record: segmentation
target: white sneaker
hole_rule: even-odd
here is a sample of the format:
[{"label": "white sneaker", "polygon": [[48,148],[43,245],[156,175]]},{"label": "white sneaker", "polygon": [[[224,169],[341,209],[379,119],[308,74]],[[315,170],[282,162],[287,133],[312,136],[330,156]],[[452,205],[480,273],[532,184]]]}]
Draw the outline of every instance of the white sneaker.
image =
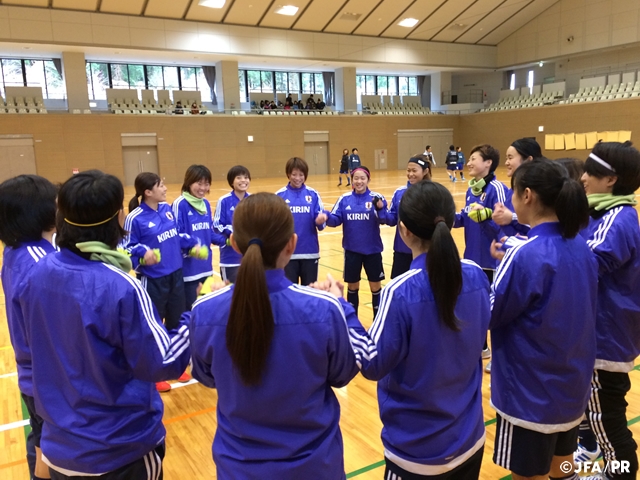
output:
[{"label": "white sneaker", "polygon": [[491,358],[491,352],[490,348],[487,348],[482,350],[481,358],[483,359],[487,359]]},{"label": "white sneaker", "polygon": [[573,456],[575,462],[595,462],[601,455],[601,450],[598,445],[595,451],[588,450],[578,442],[577,448],[574,452]]}]

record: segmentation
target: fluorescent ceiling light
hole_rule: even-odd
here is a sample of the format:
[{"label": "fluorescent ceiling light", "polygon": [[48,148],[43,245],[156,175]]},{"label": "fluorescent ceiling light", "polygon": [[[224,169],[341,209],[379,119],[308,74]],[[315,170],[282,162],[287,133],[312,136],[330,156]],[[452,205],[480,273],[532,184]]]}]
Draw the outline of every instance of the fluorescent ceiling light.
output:
[{"label": "fluorescent ceiling light", "polygon": [[412,18],[406,18],[404,19],[398,23],[399,26],[408,27],[414,27],[419,21],[418,19]]},{"label": "fluorescent ceiling light", "polygon": [[198,5],[205,7],[213,8],[217,8],[218,9],[223,8],[226,2],[226,0],[199,0]]},{"label": "fluorescent ceiling light", "polygon": [[285,5],[283,6],[279,6],[279,8],[275,10],[275,13],[278,14],[284,15],[291,16],[295,15],[299,9],[297,6],[289,5]]}]

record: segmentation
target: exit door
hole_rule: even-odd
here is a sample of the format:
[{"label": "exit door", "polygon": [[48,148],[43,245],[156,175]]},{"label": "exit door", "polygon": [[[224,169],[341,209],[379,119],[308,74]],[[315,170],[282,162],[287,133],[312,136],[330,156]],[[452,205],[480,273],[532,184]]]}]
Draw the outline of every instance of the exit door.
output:
[{"label": "exit door", "polygon": [[23,174],[36,174],[36,166],[33,139],[29,134],[24,136],[0,136],[0,182],[12,177]]},{"label": "exit door", "polygon": [[148,172],[159,174],[157,151],[157,146],[123,146],[124,177],[126,186],[134,185],[135,179],[139,173]]},{"label": "exit door", "polygon": [[313,175],[323,175],[329,173],[329,165],[328,142],[305,142],[305,159],[309,166],[309,173]]}]

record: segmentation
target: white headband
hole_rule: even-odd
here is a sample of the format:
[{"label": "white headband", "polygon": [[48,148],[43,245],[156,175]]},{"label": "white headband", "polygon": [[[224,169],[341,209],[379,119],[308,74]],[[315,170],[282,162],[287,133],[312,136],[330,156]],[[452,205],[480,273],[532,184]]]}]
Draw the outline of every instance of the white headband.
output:
[{"label": "white headband", "polygon": [[589,157],[603,166],[614,173],[616,173],[615,169],[608,163],[593,153],[589,153]]}]

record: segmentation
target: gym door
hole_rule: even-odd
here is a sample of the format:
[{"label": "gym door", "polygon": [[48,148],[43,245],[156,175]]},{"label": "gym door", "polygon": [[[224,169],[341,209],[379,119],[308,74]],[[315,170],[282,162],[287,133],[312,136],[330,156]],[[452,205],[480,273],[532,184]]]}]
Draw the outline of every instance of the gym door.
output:
[{"label": "gym door", "polygon": [[8,136],[4,137],[0,136],[0,182],[12,177],[23,174],[36,174],[36,166],[33,139],[31,136]]},{"label": "gym door", "polygon": [[157,151],[157,146],[123,146],[123,154],[124,172],[125,186],[133,185],[137,175],[142,172],[151,172],[159,175]]},{"label": "gym door", "polygon": [[309,166],[309,175],[324,175],[329,173],[329,165],[328,142],[305,142],[305,159]]}]

